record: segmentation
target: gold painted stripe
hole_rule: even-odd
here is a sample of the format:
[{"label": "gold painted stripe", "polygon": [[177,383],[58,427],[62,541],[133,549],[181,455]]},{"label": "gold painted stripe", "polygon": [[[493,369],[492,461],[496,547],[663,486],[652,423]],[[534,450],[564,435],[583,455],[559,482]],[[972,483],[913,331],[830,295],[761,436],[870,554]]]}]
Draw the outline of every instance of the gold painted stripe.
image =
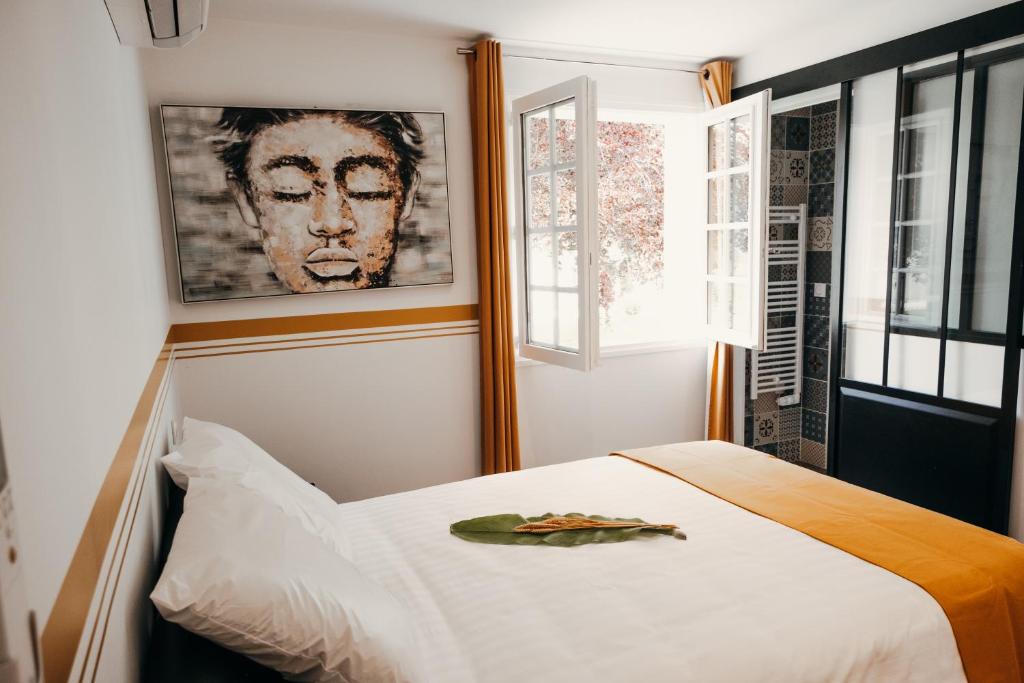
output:
[{"label": "gold painted stripe", "polygon": [[478,307],[475,303],[452,306],[338,313],[194,323],[179,323],[171,326],[170,341],[176,344],[238,338],[307,334],[357,329],[458,322],[478,319]]},{"label": "gold painted stripe", "polygon": [[176,345],[175,349],[176,353],[213,349],[232,348],[250,346],[332,340],[337,339],[365,337],[378,337],[382,339],[387,339],[382,335],[396,335],[412,333],[477,328],[478,322],[456,325],[418,328],[402,330],[354,333],[350,334],[308,337],[290,337],[282,339],[207,345],[202,345],[183,347]]},{"label": "gold painted stripe", "polygon": [[[95,683],[114,605],[114,601],[126,561],[137,516],[145,491],[145,486],[152,462],[152,454],[157,435],[160,431],[159,426],[171,382],[169,376],[163,383],[157,407],[153,414],[154,419],[147,443],[142,453],[144,460],[141,473],[137,478],[128,505],[134,498],[134,504],[131,515],[131,519],[122,526],[121,533],[127,526],[127,534],[111,591],[110,603],[106,613],[100,638],[97,649],[92,675],[90,680]],[[92,641],[95,637],[100,615],[99,611],[90,636],[90,644],[85,656],[79,682],[84,683]],[[109,583],[111,569],[104,584]],[[121,544],[119,539],[114,551]],[[157,533],[162,532],[162,527],[157,529]],[[168,366],[168,373],[172,370]]]},{"label": "gold painted stripe", "polygon": [[416,340],[446,337],[478,335],[475,330],[470,332],[458,332],[441,334],[400,337],[381,339],[359,340],[320,344],[313,344],[282,347],[282,346],[267,348],[200,354],[184,355],[176,356],[178,360],[261,353],[289,350],[297,350],[341,346]]},{"label": "gold painted stripe", "polygon": [[70,675],[102,568],[104,557],[115,528],[119,512],[140,452],[159,389],[169,364],[170,349],[166,343],[159,355],[149,376],[90,513],[41,636],[44,679],[49,683],[66,683]]},{"label": "gold painted stripe", "polygon": [[[155,425],[144,445],[151,417],[161,410],[167,391],[159,391],[170,366],[171,353],[179,344],[221,340],[329,332],[345,330],[475,321],[471,324],[429,328],[421,331],[446,330],[440,334],[379,338],[381,334],[394,335],[418,330],[350,334],[197,347],[196,350],[341,339],[345,341],[176,356],[183,359],[421,339],[477,334],[478,305],[473,304],[439,307],[177,324],[170,327],[165,344],[159,353],[89,515],[40,639],[44,677],[50,683],[67,683],[72,670],[103,568],[103,561],[117,525],[119,511],[127,494],[136,506],[119,530],[114,549],[115,554],[127,527],[126,553],[142,494],[134,495],[145,483],[145,471],[135,478],[136,484],[128,491],[139,457],[145,457],[151,448],[156,430]],[[112,564],[104,583],[95,622],[91,631],[83,664],[83,678],[97,632],[108,585],[115,568]],[[112,607],[125,561],[122,556],[116,570],[109,600]],[[99,640],[95,660],[98,667],[110,618],[108,609]],[[357,339],[371,335],[376,339]]]}]

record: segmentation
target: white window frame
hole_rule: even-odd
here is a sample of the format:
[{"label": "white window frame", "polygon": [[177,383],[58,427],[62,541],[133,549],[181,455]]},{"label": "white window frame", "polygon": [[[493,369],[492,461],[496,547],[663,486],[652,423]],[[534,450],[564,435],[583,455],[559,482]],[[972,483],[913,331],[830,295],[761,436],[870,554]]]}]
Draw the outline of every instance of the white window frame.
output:
[{"label": "white window frame", "polygon": [[[596,89],[593,80],[585,76],[573,79],[517,99],[512,103],[513,155],[515,176],[516,236],[519,300],[519,357],[586,371],[596,366],[599,354],[597,306],[597,259],[594,252],[598,246],[596,212]],[[575,162],[551,168],[551,173],[564,168],[574,168],[576,172],[577,261],[578,351],[574,352],[531,343],[529,324],[529,277],[526,258],[528,221],[524,140],[522,133],[525,114],[568,101],[574,101],[576,118],[575,141]],[[557,187],[552,176],[551,194],[553,222],[557,213]],[[549,126],[552,155],[555,149],[554,139],[555,127]]]},{"label": "white window frame", "polygon": [[[703,232],[705,275],[704,295],[706,332],[709,339],[757,350],[764,350],[766,334],[765,297],[767,272],[765,247],[767,239],[768,175],[770,123],[769,119],[771,91],[766,90],[705,112],[702,123],[704,196]],[[728,327],[713,325],[707,317],[711,282],[735,281],[726,276],[710,274],[708,266],[708,236],[711,229],[749,229],[748,267],[750,292],[748,292],[749,322],[746,332]],[[748,222],[709,224],[710,195],[707,181],[717,177],[725,177],[739,170],[749,174]],[[716,124],[726,122],[749,114],[751,125],[749,148],[749,163],[743,167],[735,167],[714,171],[710,171],[710,128]]]}]

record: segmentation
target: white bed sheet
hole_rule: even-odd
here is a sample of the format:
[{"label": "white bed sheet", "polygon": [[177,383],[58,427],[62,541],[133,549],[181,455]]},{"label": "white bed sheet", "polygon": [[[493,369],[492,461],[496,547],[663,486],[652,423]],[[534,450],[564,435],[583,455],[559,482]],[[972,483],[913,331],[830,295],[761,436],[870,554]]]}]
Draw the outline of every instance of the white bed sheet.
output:
[{"label": "white bed sheet", "polygon": [[[786,527],[743,510],[672,477],[619,457],[603,457],[460,482],[340,505],[339,514],[357,567],[387,588],[412,612],[431,682],[661,681],[818,683],[837,681],[917,681],[933,683],[965,680],[951,628],[939,605],[922,589],[900,577]],[[631,542],[570,548],[473,544],[449,535],[449,523],[476,516],[514,512],[529,516],[547,512],[639,516],[649,521],[678,524],[690,537],[685,541],[660,536]]]}]

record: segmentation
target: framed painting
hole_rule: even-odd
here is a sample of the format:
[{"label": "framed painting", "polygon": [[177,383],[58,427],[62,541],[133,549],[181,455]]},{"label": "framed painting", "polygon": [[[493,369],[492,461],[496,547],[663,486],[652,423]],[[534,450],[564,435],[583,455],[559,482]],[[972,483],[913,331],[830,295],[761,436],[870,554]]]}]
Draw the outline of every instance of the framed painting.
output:
[{"label": "framed painting", "polygon": [[453,283],[446,161],[444,117],[443,113],[346,110],[164,105],[161,110],[172,201],[182,298],[186,303],[216,300]]}]

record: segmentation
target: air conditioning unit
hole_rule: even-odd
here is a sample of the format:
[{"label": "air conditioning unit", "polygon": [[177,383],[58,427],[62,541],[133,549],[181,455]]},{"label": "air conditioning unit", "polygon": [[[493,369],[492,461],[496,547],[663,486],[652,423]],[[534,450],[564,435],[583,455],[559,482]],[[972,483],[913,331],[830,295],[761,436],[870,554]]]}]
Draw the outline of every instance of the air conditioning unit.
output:
[{"label": "air conditioning unit", "polygon": [[210,0],[104,0],[120,43],[124,45],[139,47],[173,48],[185,46],[197,37],[206,27]]}]

